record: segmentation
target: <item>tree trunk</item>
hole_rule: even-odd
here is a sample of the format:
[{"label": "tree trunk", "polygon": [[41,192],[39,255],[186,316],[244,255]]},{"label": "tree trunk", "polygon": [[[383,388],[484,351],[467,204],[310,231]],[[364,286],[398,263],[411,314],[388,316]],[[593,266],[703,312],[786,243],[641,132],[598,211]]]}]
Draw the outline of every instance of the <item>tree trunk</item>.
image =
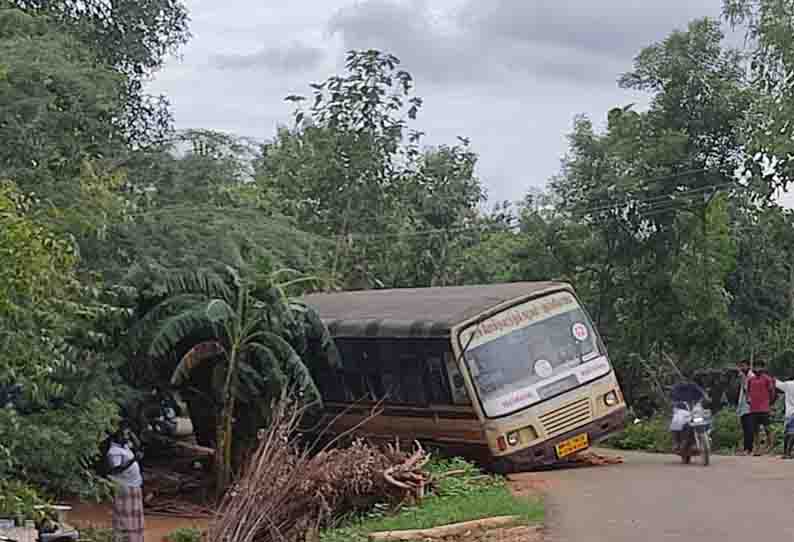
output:
[{"label": "tree trunk", "polygon": [[231,436],[231,429],[234,407],[234,399],[227,397],[224,403],[221,415],[218,420],[217,428],[215,461],[216,469],[216,488],[217,496],[220,500],[231,479],[231,456],[230,452]]},{"label": "tree trunk", "polygon": [[232,427],[235,405],[235,397],[232,389],[237,368],[237,349],[233,346],[229,358],[229,364],[223,391],[223,408],[217,424],[216,453],[215,457],[216,473],[216,494],[219,500],[231,481],[232,475]]}]

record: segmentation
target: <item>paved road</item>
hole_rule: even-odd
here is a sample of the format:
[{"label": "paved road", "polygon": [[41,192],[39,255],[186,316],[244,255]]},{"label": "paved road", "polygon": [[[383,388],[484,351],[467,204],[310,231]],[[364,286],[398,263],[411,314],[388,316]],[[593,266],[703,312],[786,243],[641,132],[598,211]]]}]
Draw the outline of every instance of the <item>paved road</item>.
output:
[{"label": "paved road", "polygon": [[621,465],[575,469],[512,476],[516,487],[545,489],[547,497],[547,542],[656,542],[661,541],[734,542],[759,542],[763,540],[794,540],[794,461],[788,462],[776,458],[714,457],[709,468],[695,462],[687,467],[677,457],[660,455],[622,454],[626,461]]}]

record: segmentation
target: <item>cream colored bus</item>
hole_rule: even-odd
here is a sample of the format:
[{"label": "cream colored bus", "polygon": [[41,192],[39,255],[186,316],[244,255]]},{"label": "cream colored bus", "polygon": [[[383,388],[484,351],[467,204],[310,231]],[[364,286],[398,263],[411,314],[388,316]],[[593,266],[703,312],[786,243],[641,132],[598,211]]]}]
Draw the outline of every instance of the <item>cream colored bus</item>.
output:
[{"label": "cream colored bus", "polygon": [[570,285],[551,281],[477,286],[379,290],[309,295],[304,300],[316,309],[329,328],[342,358],[343,369],[324,372],[317,377],[329,417],[336,419],[332,430],[337,433],[358,425],[370,415],[375,404],[383,409],[357,430],[370,437],[412,439],[439,444],[454,453],[484,461],[498,471],[507,472],[551,464],[583,450],[613,432],[623,429],[626,406],[601,338]]}]

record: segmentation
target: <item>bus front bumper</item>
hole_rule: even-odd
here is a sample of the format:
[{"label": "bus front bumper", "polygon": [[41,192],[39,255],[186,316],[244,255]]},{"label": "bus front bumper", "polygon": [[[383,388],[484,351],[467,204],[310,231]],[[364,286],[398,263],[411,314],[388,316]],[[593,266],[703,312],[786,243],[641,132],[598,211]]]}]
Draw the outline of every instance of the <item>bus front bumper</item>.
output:
[{"label": "bus front bumper", "polygon": [[609,435],[625,428],[627,408],[624,407],[614,412],[567,433],[541,443],[499,458],[497,462],[499,466],[498,470],[512,472],[547,466],[560,462],[564,460],[557,457],[556,445],[584,433],[588,434],[590,444],[595,444]]}]

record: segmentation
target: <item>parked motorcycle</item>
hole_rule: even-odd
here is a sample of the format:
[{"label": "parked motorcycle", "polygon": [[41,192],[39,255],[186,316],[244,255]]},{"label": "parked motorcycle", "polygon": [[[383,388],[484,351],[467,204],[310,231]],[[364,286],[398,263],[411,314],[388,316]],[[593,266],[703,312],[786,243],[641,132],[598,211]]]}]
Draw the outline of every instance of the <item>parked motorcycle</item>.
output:
[{"label": "parked motorcycle", "polygon": [[701,456],[704,466],[710,465],[712,418],[711,411],[704,408],[701,402],[695,403],[679,403],[676,407],[679,418],[678,422],[682,428],[678,453],[684,464],[689,464],[693,456]]}]

